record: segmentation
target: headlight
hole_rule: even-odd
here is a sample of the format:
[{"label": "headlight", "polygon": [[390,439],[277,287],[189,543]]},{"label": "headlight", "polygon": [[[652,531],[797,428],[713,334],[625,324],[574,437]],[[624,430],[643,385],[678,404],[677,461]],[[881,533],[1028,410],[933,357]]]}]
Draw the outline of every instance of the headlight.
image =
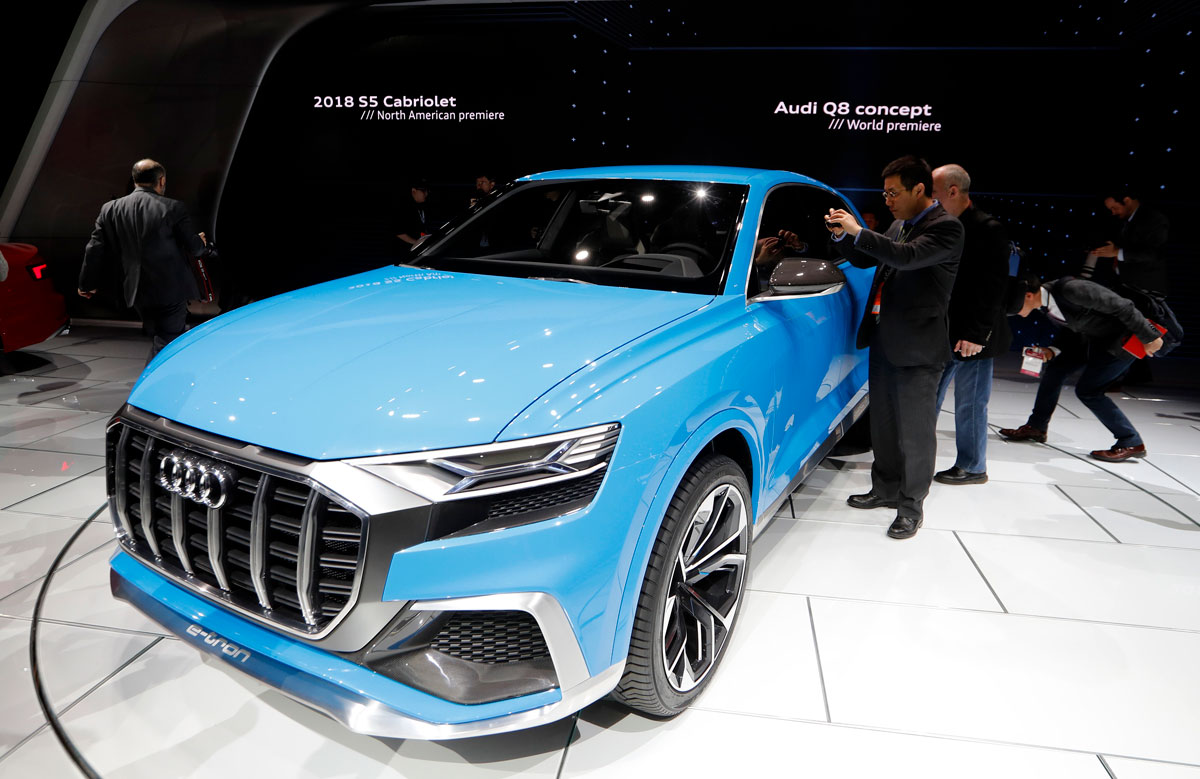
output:
[{"label": "headlight", "polygon": [[607,467],[620,435],[620,424],[613,423],[557,434],[522,440],[427,452],[356,459],[347,462],[434,502],[452,501],[542,487],[598,474]]}]

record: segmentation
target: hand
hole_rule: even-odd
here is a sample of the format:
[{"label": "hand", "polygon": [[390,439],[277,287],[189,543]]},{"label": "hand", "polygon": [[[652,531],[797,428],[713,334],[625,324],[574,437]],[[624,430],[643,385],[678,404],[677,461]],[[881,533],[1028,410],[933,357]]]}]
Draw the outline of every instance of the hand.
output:
[{"label": "hand", "polygon": [[1163,340],[1161,336],[1149,343],[1145,344],[1144,348],[1146,353],[1147,357],[1152,356],[1163,347]]},{"label": "hand", "polygon": [[1052,349],[1048,347],[1031,346],[1024,349],[1024,353],[1037,357],[1047,362],[1054,358],[1055,353]]},{"label": "hand", "polygon": [[754,259],[754,264],[767,264],[779,259],[782,256],[785,245],[780,240],[780,238],[772,236],[758,241],[756,245],[756,249]]},{"label": "hand", "polygon": [[82,289],[78,289],[77,291],[80,297],[87,299],[94,297],[98,290],[85,291]]},{"label": "hand", "polygon": [[760,239],[756,244],[754,259],[755,264],[766,264],[782,259],[786,250],[791,250],[798,253],[805,251],[807,247],[794,232],[780,229],[775,236]]},{"label": "hand", "polygon": [[1104,245],[1091,250],[1088,254],[1099,257],[1114,258],[1118,256],[1119,247],[1115,246],[1112,241],[1107,241]]},{"label": "hand", "polygon": [[839,237],[843,231],[852,237],[856,237],[861,232],[863,228],[849,212],[842,209],[831,209],[826,217],[826,222],[835,222],[840,224],[840,228],[832,228],[831,231],[835,237]]},{"label": "hand", "polygon": [[207,245],[207,240],[206,236],[204,232],[199,232],[198,235],[202,241],[202,242],[206,247]]},{"label": "hand", "polygon": [[985,346],[964,340],[958,340],[953,350],[964,357],[970,357],[979,354]]}]

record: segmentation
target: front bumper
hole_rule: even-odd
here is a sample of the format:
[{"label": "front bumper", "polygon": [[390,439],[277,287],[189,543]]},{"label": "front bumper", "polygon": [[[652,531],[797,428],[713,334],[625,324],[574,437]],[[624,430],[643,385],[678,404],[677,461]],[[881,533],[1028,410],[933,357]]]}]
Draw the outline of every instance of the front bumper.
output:
[{"label": "front bumper", "polygon": [[622,661],[591,677],[562,607],[546,593],[517,593],[447,601],[429,601],[413,604],[414,609],[442,610],[451,605],[479,610],[511,608],[516,601],[530,609],[543,629],[560,684],[558,688],[483,704],[464,704],[447,701],[398,682],[337,655],[284,636],[231,613],[177,585],[120,550],[112,557],[110,581],[114,597],[127,601],[181,639],[359,733],[381,737],[441,740],[524,729],[558,720],[603,697],[617,685],[624,668]]}]

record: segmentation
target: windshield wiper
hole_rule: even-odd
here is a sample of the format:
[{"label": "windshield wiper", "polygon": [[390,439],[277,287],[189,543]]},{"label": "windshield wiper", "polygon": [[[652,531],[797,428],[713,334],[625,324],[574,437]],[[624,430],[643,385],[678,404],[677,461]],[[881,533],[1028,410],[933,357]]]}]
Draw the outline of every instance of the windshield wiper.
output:
[{"label": "windshield wiper", "polygon": [[525,278],[532,280],[553,281],[564,282],[588,285],[596,285],[592,282],[586,281],[569,277],[555,277],[533,276],[529,276]]}]

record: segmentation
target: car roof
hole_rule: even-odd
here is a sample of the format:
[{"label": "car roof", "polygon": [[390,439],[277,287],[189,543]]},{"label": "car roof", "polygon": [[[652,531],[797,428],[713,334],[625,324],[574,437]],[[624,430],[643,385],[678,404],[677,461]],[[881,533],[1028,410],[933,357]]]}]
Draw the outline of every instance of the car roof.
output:
[{"label": "car roof", "polygon": [[809,184],[829,189],[828,185],[809,177],[787,171],[717,166],[689,165],[631,165],[557,170],[533,174],[518,180],[523,181],[541,181],[545,180],[627,178],[690,181],[704,181],[714,183],[772,186],[781,183],[798,183]]}]

